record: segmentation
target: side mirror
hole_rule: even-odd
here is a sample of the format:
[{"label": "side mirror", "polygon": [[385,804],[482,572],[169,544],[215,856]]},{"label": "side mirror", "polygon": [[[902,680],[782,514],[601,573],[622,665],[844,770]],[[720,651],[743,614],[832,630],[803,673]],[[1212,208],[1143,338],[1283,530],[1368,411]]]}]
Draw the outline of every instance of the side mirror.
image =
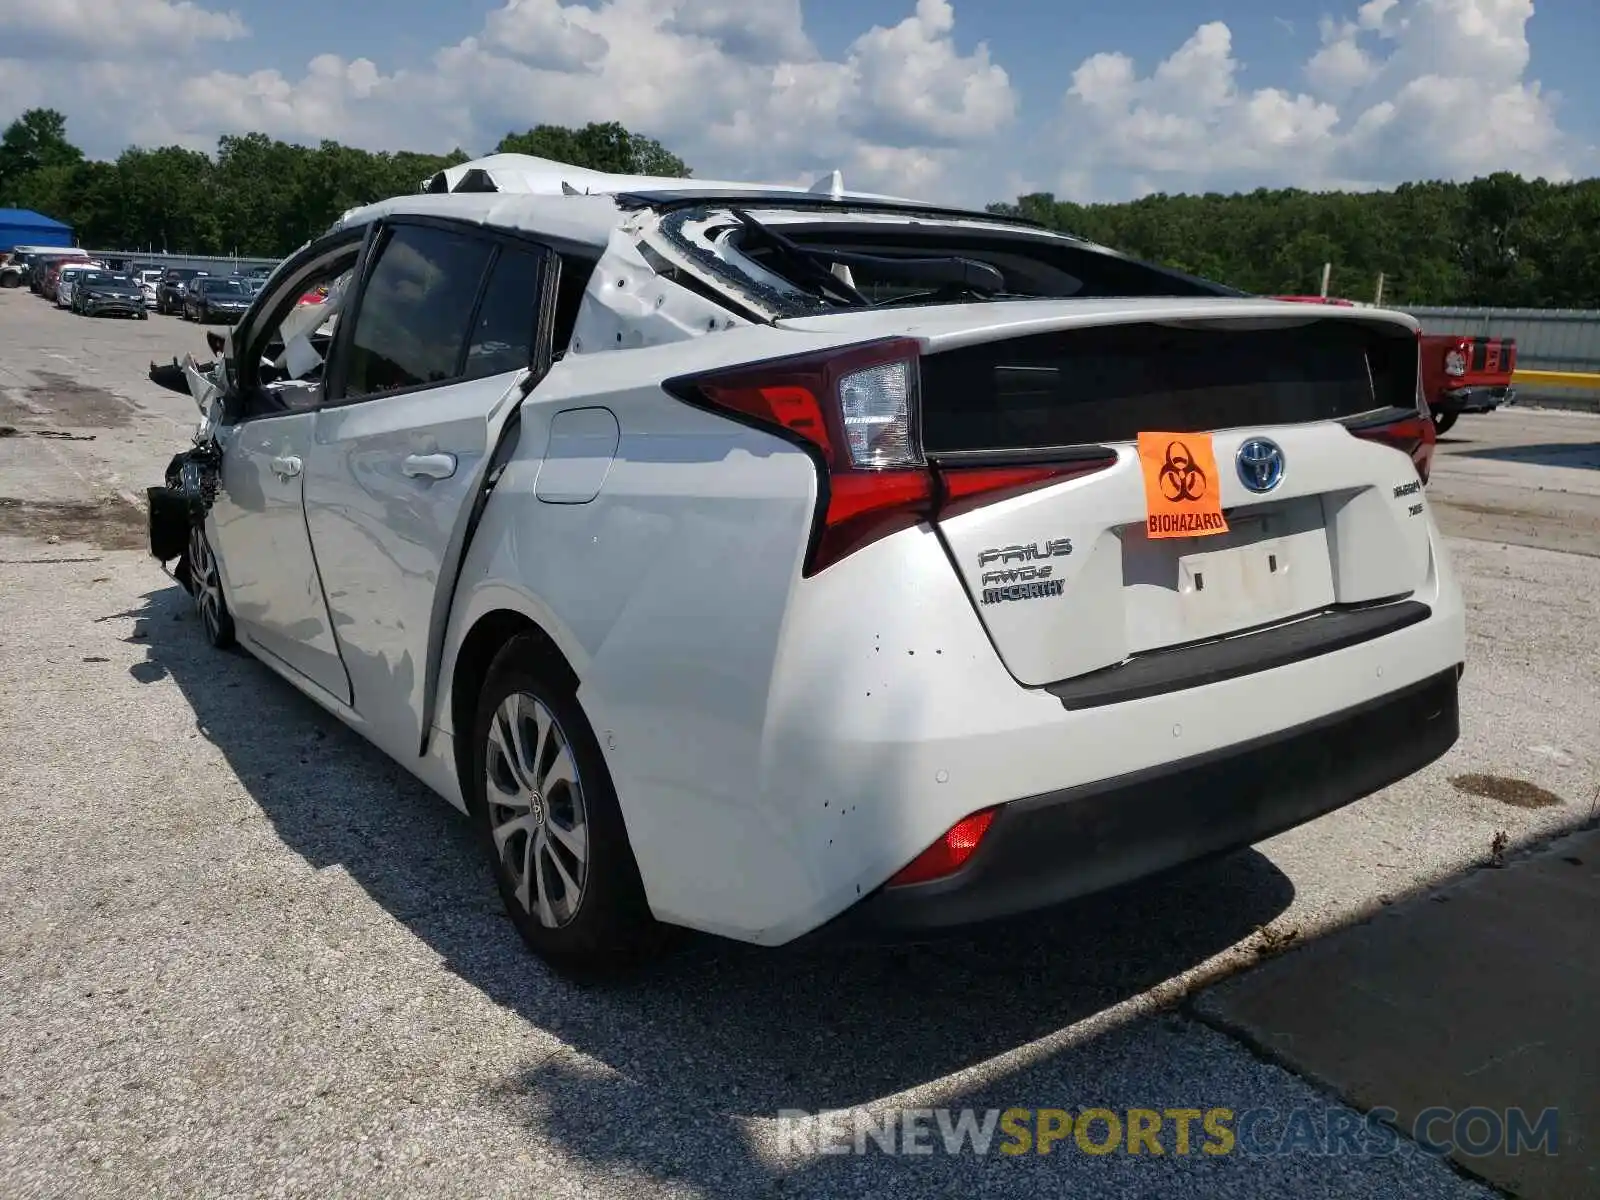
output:
[{"label": "side mirror", "polygon": [[206,341],[212,352],[220,356],[224,353],[225,343],[225,336],[214,330],[208,330],[205,335]]}]

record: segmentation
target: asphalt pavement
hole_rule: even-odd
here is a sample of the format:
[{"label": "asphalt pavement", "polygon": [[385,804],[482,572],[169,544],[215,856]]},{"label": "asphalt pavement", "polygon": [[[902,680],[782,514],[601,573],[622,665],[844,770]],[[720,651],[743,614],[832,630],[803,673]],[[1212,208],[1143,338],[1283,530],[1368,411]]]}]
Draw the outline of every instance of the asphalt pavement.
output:
[{"label": "asphalt pavement", "polygon": [[[7,830],[0,907],[0,1194],[8,1197],[191,1196],[555,1197],[960,1196],[1474,1197],[1494,1194],[1462,1167],[1401,1138],[1381,1151],[1327,1155],[1279,1134],[1304,1117],[1321,1137],[1355,1119],[1334,1082],[1314,1082],[1195,1005],[1204,988],[1308,943],[1590,818],[1600,786],[1600,665],[1593,629],[1600,560],[1573,550],[1538,463],[1493,459],[1495,504],[1531,514],[1526,538],[1483,525],[1451,543],[1471,611],[1462,740],[1446,759],[1385,792],[1221,862],[982,938],[917,949],[799,954],[697,940],[636,983],[584,991],[556,979],[520,948],[458,814],[247,656],[209,652],[184,596],[143,552],[138,498],[195,424],[192,405],[146,380],[149,362],[205,347],[199,331],[174,319],[86,321],[18,292],[0,292],[0,427],[0,545],[0,818]],[[1163,1154],[1108,1152],[1109,1122],[1023,1154],[947,1152],[932,1116],[934,1152],[823,1153],[840,1128],[921,1110],[1028,1111],[1097,1108],[1130,1125],[1130,1109],[1161,1114]],[[1512,411],[1460,422],[1452,436],[1505,447],[1595,443],[1600,420]],[[1178,1153],[1178,1110],[1196,1110],[1235,1130],[1244,1112],[1271,1113],[1252,1139],[1201,1138]],[[1465,511],[1473,470],[1442,454],[1439,501]]]}]

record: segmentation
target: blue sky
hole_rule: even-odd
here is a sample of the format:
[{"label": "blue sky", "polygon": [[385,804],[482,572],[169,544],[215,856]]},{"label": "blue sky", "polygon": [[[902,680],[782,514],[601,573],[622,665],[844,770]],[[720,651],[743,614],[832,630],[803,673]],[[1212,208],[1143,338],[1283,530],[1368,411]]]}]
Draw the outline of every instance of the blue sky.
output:
[{"label": "blue sky", "polygon": [[[73,133],[92,153],[112,155],[131,142],[213,146],[218,133],[254,128],[297,141],[327,136],[374,148],[486,150],[506,128],[612,119],[660,138],[705,176],[797,179],[839,165],[850,184],[973,202],[1038,188],[1082,199],[1116,199],[1148,192],[1279,185],[1373,187],[1417,177],[1464,177],[1501,168],[1560,178],[1600,171],[1600,86],[1591,81],[1593,48],[1600,45],[1600,5],[1590,0],[1206,0],[1127,0],[1114,4],[1005,0],[468,0],[454,7],[413,0],[77,0],[79,19],[68,21],[56,0],[7,0],[0,10],[0,46],[29,53],[0,61],[0,113],[43,102],[65,110]],[[175,88],[149,87],[153,61]],[[105,23],[80,18],[104,7]]]}]

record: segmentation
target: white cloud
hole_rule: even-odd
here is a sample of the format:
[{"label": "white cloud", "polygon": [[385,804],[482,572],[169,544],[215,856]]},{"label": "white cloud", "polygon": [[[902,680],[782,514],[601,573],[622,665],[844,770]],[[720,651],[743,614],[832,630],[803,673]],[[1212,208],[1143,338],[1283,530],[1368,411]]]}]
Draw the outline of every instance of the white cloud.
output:
[{"label": "white cloud", "polygon": [[915,13],[892,28],[875,27],[857,39],[848,52],[848,62],[862,107],[847,106],[845,113],[859,113],[858,129],[869,135],[888,123],[907,141],[918,139],[949,144],[981,138],[1003,126],[1014,114],[1015,100],[1006,71],[990,60],[987,46],[980,44],[971,56],[961,57],[953,46],[954,12],[949,0],[917,0]]},{"label": "white cloud", "polygon": [[1062,180],[1093,179],[1089,197],[1125,194],[1137,179],[1172,191],[1255,186],[1373,186],[1426,177],[1468,177],[1502,169],[1566,179],[1589,151],[1562,135],[1555,118],[1555,100],[1527,75],[1530,59],[1526,25],[1534,11],[1533,0],[1367,0],[1341,20],[1323,19],[1320,46],[1303,66],[1308,92],[1269,86],[1243,88],[1228,26],[1211,21],[1145,76],[1125,54],[1101,52],[1081,61],[1064,100],[1071,135],[1063,144]]},{"label": "white cloud", "polygon": [[240,39],[250,32],[236,13],[215,11],[186,0],[6,0],[0,7],[0,31],[11,53],[33,50],[42,56],[103,58],[154,49],[184,49],[202,41]]},{"label": "white cloud", "polygon": [[[46,103],[68,113],[71,133],[93,154],[114,154],[129,143],[214,146],[217,135],[255,130],[295,141],[333,138],[366,148],[487,151],[503,133],[543,122],[570,125],[612,120],[661,140],[705,177],[809,180],[837,166],[849,186],[972,203],[1008,198],[1024,183],[1083,198],[1121,198],[1143,191],[1274,186],[1380,185],[1423,176],[1467,176],[1501,168],[1563,177],[1586,161],[1555,121],[1556,100],[1530,76],[1527,30],[1534,0],[1326,0],[1342,7],[1321,22],[1319,43],[1301,63],[1255,67],[1247,78],[1228,24],[1208,21],[1158,63],[1142,64],[1114,48],[1078,57],[1060,110],[1018,129],[1018,94],[1009,75],[947,0],[905,0],[904,19],[863,30],[833,57],[821,54],[803,25],[801,0],[505,0],[464,36],[414,67],[321,53],[293,72],[264,66],[246,43],[224,63],[205,43],[249,38],[237,15],[190,0],[0,0],[0,56],[0,112]],[[959,14],[982,15],[978,0],[960,0]]]},{"label": "white cloud", "polygon": [[[503,133],[543,122],[571,125],[612,120],[663,141],[705,177],[810,178],[838,166],[851,187],[929,194],[980,202],[991,199],[980,180],[954,170],[961,152],[992,141],[1013,120],[1017,100],[1008,77],[981,43],[969,49],[958,44],[956,13],[949,0],[918,0],[904,21],[866,29],[834,60],[821,58],[802,27],[799,0],[602,0],[592,5],[556,0],[505,0],[472,35],[438,51],[425,67],[384,72],[375,62],[320,55],[297,77],[271,70],[242,73],[219,69],[181,77],[176,88],[141,94],[142,118],[121,117],[128,136],[204,143],[220,132],[259,130],[282,138],[313,141],[327,136],[367,147],[486,151]],[[78,130],[79,106],[63,103]]]},{"label": "white cloud", "polygon": [[1239,65],[1232,55],[1232,33],[1224,23],[1206,23],[1146,78],[1138,78],[1133,61],[1120,54],[1099,54],[1084,61],[1073,74],[1067,98],[1072,140],[1089,163],[1070,167],[1080,176],[1088,166],[1109,167],[1132,174],[1197,178],[1205,175],[1270,171],[1324,141],[1339,118],[1336,108],[1307,96],[1269,87],[1242,93],[1236,79]]},{"label": "white cloud", "polygon": [[590,11],[579,6],[565,7],[556,0],[508,0],[503,8],[489,14],[485,24],[484,42],[493,50],[505,52],[531,67],[566,72],[586,71],[594,67],[607,53],[610,44],[603,35],[586,26]]},{"label": "white cloud", "polygon": [[1335,31],[1329,22],[1323,26],[1324,43],[1306,65],[1307,78],[1319,94],[1342,98],[1373,81],[1378,73],[1378,66],[1357,41],[1355,28],[1347,26]]},{"label": "white cloud", "polygon": [[816,56],[816,51],[804,30],[799,0],[686,0],[668,19],[667,27],[671,32],[709,38],[719,43],[723,51],[735,59],[770,64],[808,60]]}]

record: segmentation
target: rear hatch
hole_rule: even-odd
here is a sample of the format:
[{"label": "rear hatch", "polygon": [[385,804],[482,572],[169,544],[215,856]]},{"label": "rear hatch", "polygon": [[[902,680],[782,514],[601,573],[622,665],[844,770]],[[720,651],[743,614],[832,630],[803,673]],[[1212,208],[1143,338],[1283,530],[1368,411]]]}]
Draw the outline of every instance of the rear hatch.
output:
[{"label": "rear hatch", "polygon": [[[945,503],[933,522],[1001,658],[1019,683],[1061,686],[1062,699],[1100,695],[1123,699],[1138,691],[1097,691],[1093,673],[1175,649],[1195,650],[1184,669],[1212,679],[1283,661],[1285,653],[1302,658],[1427,615],[1416,603],[1373,618],[1375,606],[1399,606],[1430,579],[1431,561],[1419,476],[1402,440],[1419,429],[1416,332],[1395,315],[1365,311],[1309,314],[1258,301],[1149,301],[961,306],[898,316],[898,333],[920,337],[921,440],[930,465],[952,478],[977,469],[1038,465],[1038,483],[973,507]],[[815,331],[858,322],[867,337],[892,313],[806,318],[782,324]],[[1249,654],[1215,643],[1270,630]]]}]

